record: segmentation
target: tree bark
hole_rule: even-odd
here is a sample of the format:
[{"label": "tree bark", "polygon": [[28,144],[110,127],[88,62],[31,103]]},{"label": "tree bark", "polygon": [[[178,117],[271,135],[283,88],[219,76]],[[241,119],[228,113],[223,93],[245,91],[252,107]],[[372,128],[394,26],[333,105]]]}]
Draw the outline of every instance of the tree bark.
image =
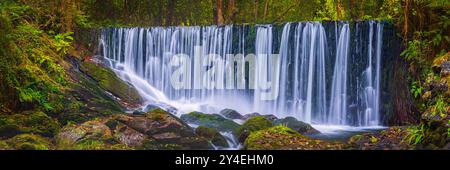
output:
[{"label": "tree bark", "polygon": [[166,22],[165,25],[172,25],[174,20],[174,14],[173,16],[175,8],[176,0],[169,0],[168,7],[166,12],[167,12]]},{"label": "tree bark", "polygon": [[237,12],[235,2],[235,0],[230,0],[228,1],[227,14],[227,23],[233,23],[234,21],[235,16]]},{"label": "tree bark", "polygon": [[222,0],[216,0],[216,9],[217,15],[216,13],[217,19],[217,20],[216,24],[218,25],[222,25],[224,22],[223,14],[222,9],[223,5],[222,4]]},{"label": "tree bark", "polygon": [[263,19],[265,22],[268,15],[269,11],[269,6],[270,0],[266,0],[265,2],[264,11]]},{"label": "tree bark", "polygon": [[258,0],[254,0],[254,22],[257,23],[258,19],[258,10],[259,6],[258,8],[259,4],[259,1]]}]

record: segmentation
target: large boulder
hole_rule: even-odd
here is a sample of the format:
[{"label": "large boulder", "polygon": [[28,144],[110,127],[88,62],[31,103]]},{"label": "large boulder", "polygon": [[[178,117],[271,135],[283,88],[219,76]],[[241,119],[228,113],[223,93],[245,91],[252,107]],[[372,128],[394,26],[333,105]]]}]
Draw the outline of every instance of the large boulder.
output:
[{"label": "large boulder", "polygon": [[234,110],[230,109],[224,109],[218,113],[220,114],[226,118],[233,119],[243,119],[243,116],[238,112]]},{"label": "large boulder", "polygon": [[113,71],[104,67],[93,62],[87,61],[83,61],[85,62],[81,62],[80,70],[98,82],[98,85],[120,99],[120,103],[125,106],[129,108],[134,108],[139,107],[142,103],[142,99],[136,89],[131,85],[125,82],[115,75]]},{"label": "large boulder", "polygon": [[98,150],[109,149],[107,150],[116,149],[130,149],[125,145],[120,143],[114,139],[112,134],[109,128],[104,124],[105,120],[92,120],[78,125],[74,124],[70,124],[61,129],[57,136],[55,137],[56,145],[56,149],[86,150]]},{"label": "large boulder", "polygon": [[108,117],[79,124],[70,124],[63,128],[56,137],[57,148],[60,149],[212,149],[212,147],[206,139],[195,134],[193,129],[176,117],[165,111],[160,109],[156,109],[141,115],[133,115],[119,114]]},{"label": "large boulder", "polygon": [[274,125],[284,125],[300,133],[300,134],[307,135],[319,134],[320,132],[312,127],[311,125],[298,120],[293,117],[285,117],[287,118],[279,119],[273,121]]},{"label": "large boulder", "polygon": [[200,136],[203,137],[209,141],[216,146],[225,148],[230,146],[228,144],[228,143],[224,136],[221,135],[216,129],[210,128],[204,126],[200,126],[195,129],[195,133]]},{"label": "large boulder", "polygon": [[205,126],[207,127],[216,129],[220,131],[227,132],[235,132],[239,126],[240,125],[231,120],[225,118],[218,114],[206,114],[199,112],[190,112],[192,113],[185,114],[180,117],[182,120],[188,123],[197,125],[201,126]]},{"label": "large boulder", "polygon": [[237,133],[238,141],[242,143],[243,143],[250,133],[260,130],[266,129],[272,126],[273,125],[272,122],[265,117],[263,116],[254,116],[246,121],[243,125],[238,128]]},{"label": "large boulder", "polygon": [[343,149],[344,145],[340,143],[333,143],[309,138],[298,133],[298,132],[285,126],[279,125],[270,128],[258,131],[251,133],[245,141],[244,145],[244,149],[251,150],[313,150],[336,149]]}]

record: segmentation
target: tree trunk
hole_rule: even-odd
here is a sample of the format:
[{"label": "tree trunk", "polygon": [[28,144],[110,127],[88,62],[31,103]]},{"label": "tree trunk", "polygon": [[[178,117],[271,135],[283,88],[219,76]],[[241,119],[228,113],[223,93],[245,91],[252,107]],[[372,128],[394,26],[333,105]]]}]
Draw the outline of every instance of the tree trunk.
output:
[{"label": "tree trunk", "polygon": [[335,1],[337,2],[336,6],[337,18],[336,17],[337,20],[341,19],[341,10],[342,8],[340,0]]},{"label": "tree trunk", "polygon": [[258,0],[254,0],[254,22],[257,23],[258,17],[258,10],[259,6],[258,8],[259,4],[259,1]]},{"label": "tree trunk", "polygon": [[169,0],[167,11],[166,22],[165,24],[168,25],[172,25],[174,21],[174,14],[173,16],[175,8],[176,0]]},{"label": "tree trunk", "polygon": [[216,0],[216,9],[217,15],[216,13],[217,19],[217,20],[216,24],[218,25],[222,25],[224,22],[223,14],[222,9],[223,5],[222,4],[222,0]]},{"label": "tree trunk", "polygon": [[268,15],[269,11],[269,6],[270,0],[266,0],[265,2],[264,11],[263,19],[265,22]]},{"label": "tree trunk", "polygon": [[227,15],[227,23],[233,23],[234,21],[235,16],[237,12],[235,4],[235,0],[230,0],[228,1],[228,5],[227,10],[228,8]]}]

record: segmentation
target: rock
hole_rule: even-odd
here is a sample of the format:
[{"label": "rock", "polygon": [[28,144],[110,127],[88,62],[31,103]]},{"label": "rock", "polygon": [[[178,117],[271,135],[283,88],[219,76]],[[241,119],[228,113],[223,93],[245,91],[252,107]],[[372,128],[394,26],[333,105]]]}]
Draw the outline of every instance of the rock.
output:
[{"label": "rock", "polygon": [[244,120],[246,120],[252,117],[256,116],[260,116],[262,115],[256,112],[253,113],[245,114],[243,117]]},{"label": "rock", "polygon": [[319,134],[320,132],[312,127],[311,125],[298,120],[293,117],[285,117],[287,118],[279,119],[273,121],[274,125],[284,125],[300,133],[300,134],[307,135]]},{"label": "rock", "polygon": [[146,105],[144,109],[143,108],[142,112],[148,112],[154,109],[162,109],[160,107],[152,104],[147,104],[149,105]]},{"label": "rock", "polygon": [[220,110],[220,114],[226,118],[233,119],[243,119],[243,116],[241,114],[234,110],[230,109],[225,109],[221,111]]},{"label": "rock", "polygon": [[263,116],[254,116],[246,121],[242,126],[238,128],[237,133],[238,141],[242,143],[243,143],[250,133],[256,131],[266,129],[272,126],[272,122],[265,117]]},{"label": "rock", "polygon": [[32,134],[21,134],[16,136],[15,136],[12,138],[6,141],[6,142],[11,148],[19,150],[47,150],[51,149],[51,144],[49,140],[48,139],[41,136],[36,135]]},{"label": "rock", "polygon": [[[165,111],[161,109],[155,109],[141,116],[134,116],[118,115],[116,120],[135,130],[140,133],[141,133],[148,137],[145,139],[153,139],[151,140],[143,140],[142,143],[147,147],[141,147],[144,149],[150,148],[169,149],[164,146],[177,146],[176,149],[211,149],[211,147],[206,140],[196,135],[192,129],[185,123],[176,117]],[[134,135],[137,139],[142,140],[142,138],[138,136]]]},{"label": "rock", "polygon": [[278,119],[275,115],[271,114],[267,115],[262,115],[258,113],[254,112],[256,113],[253,113],[247,114],[243,116],[243,119],[246,120],[250,119],[252,117],[259,116],[263,116],[267,118],[268,120],[272,121]]},{"label": "rock", "polygon": [[39,111],[34,112],[32,111],[29,111],[11,115],[0,115],[0,138],[7,138],[12,137],[18,134],[25,133],[31,133],[39,135],[46,137],[53,137],[58,130],[59,130],[59,126],[58,122],[44,113]]},{"label": "rock", "polygon": [[142,103],[142,99],[136,89],[131,85],[125,82],[116,76],[114,72],[100,65],[98,65],[93,62],[86,61],[81,63],[80,70],[98,82],[98,85],[112,94],[116,97],[120,99],[121,104],[129,108],[134,108],[139,107]]},{"label": "rock", "polygon": [[344,145],[340,143],[335,143],[327,142],[315,139],[312,139],[302,135],[295,131],[285,126],[278,125],[270,128],[254,132],[249,135],[244,144],[244,148],[248,150],[313,150],[336,149],[343,149]]},{"label": "rock", "polygon": [[146,137],[145,135],[127,126],[126,125],[115,120],[111,120],[105,123],[105,125],[109,127],[113,134],[114,138],[118,140],[121,143],[127,146],[134,147],[136,147],[142,145]]},{"label": "rock", "polygon": [[235,132],[239,126],[240,125],[231,120],[225,118],[218,114],[206,114],[199,112],[190,112],[192,113],[185,114],[180,117],[182,120],[188,123],[195,124],[201,126],[205,126],[207,127],[216,129],[220,131],[227,132]]},{"label": "rock", "polygon": [[200,136],[205,138],[209,141],[216,146],[227,148],[225,147],[229,147],[228,143],[224,137],[216,130],[212,128],[209,128],[204,126],[200,126],[195,129],[195,133]]},{"label": "rock", "polygon": [[101,121],[96,120],[92,120],[79,125],[72,124],[66,126],[61,129],[59,133],[55,137],[56,144],[58,149],[83,149],[82,145],[83,146],[89,142],[93,144],[101,143],[108,140],[112,139],[112,134],[109,128]]}]

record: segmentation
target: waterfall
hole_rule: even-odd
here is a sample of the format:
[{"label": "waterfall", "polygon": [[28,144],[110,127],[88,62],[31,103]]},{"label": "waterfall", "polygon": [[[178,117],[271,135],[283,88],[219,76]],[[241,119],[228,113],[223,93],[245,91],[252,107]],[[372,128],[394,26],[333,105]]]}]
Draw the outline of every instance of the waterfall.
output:
[{"label": "waterfall", "polygon": [[[281,26],[270,25],[242,26],[231,25],[219,26],[162,27],[140,28],[104,28],[100,40],[103,55],[106,59],[108,64],[120,77],[134,85],[148,103],[162,103],[178,108],[181,112],[200,111],[208,113],[216,113],[225,108],[235,109],[243,114],[257,112],[263,114],[273,114],[279,117],[292,116],[309,123],[317,124],[340,125],[375,126],[380,124],[382,66],[383,22],[371,21],[353,25],[343,22],[336,23],[331,27],[320,22],[287,23]],[[361,29],[362,25],[369,29]],[[362,50],[354,49],[359,46]]]},{"label": "waterfall", "polygon": [[334,71],[332,85],[331,98],[329,108],[328,119],[328,123],[333,124],[346,124],[347,114],[347,71],[349,44],[349,36],[350,36],[348,24],[345,24],[342,28],[339,35],[337,47],[336,58],[334,67]]}]

